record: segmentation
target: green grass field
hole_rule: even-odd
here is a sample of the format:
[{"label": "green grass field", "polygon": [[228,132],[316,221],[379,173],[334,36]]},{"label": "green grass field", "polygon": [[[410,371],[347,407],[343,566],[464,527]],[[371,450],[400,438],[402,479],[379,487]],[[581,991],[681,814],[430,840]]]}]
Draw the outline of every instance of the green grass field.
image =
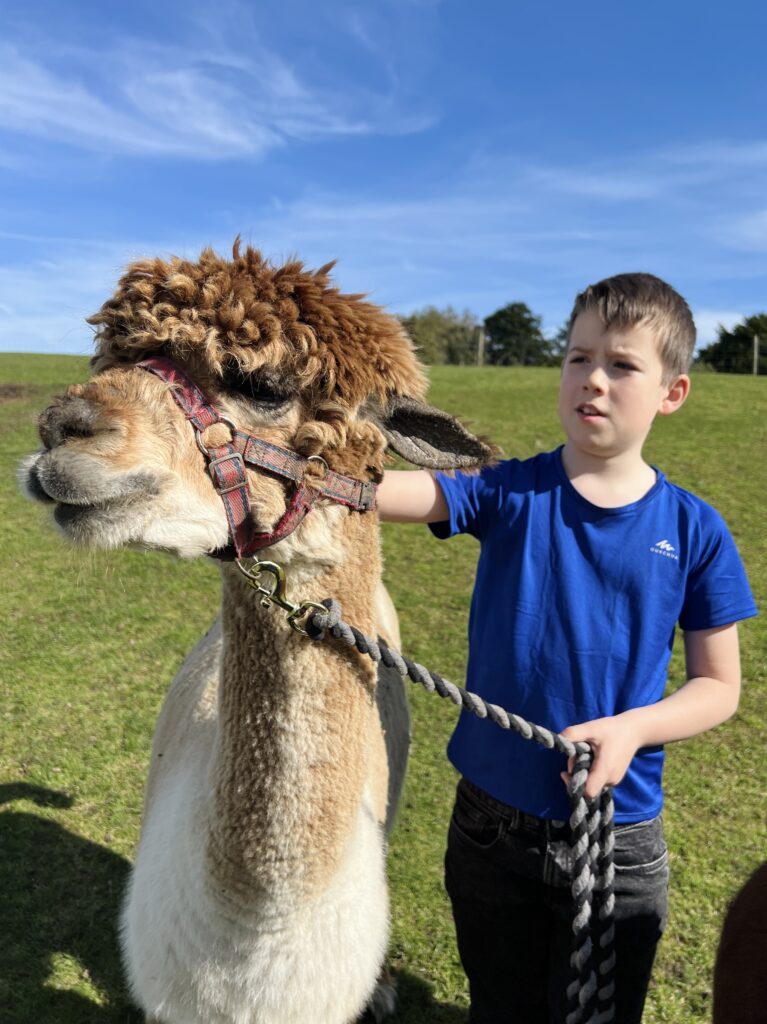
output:
[{"label": "green grass field", "polygon": [[[15,483],[16,465],[36,444],[36,414],[68,384],[87,377],[87,361],[79,358],[5,355],[0,357],[0,514],[2,518],[2,601],[0,773],[0,934],[0,1024],[141,1024],[125,993],[117,951],[116,918],[139,826],[143,782],[153,724],[166,687],[181,659],[216,614],[219,586],[215,567],[204,562],[182,563],[160,554],[126,552],[84,555],[71,550],[55,535],[46,510],[21,499]],[[712,964],[723,911],[735,891],[767,853],[764,684],[767,629],[764,616],[741,627],[745,694],[737,717],[712,733],[668,750],[665,818],[672,863],[671,920],[659,956],[645,1020],[689,1024],[710,1020]],[[396,1020],[402,1024],[458,1024],[466,1019],[467,998],[441,879],[443,848],[455,779],[443,753],[456,710],[413,687],[414,735],[410,773],[390,856],[393,922],[390,954],[400,979],[401,1003]],[[767,380],[696,374],[691,399],[678,415],[657,423],[646,453],[676,482],[699,493],[723,512],[741,549],[757,601],[764,609],[767,585],[767,544],[764,513],[767,441]],[[457,682],[463,682],[468,607],[477,549],[468,538],[438,544],[424,528],[386,525],[383,532],[386,580],[400,612],[405,652]],[[556,409],[557,370],[435,368],[431,400],[467,419],[517,457],[550,448],[560,441]],[[683,681],[679,651],[673,659],[670,686]]]}]

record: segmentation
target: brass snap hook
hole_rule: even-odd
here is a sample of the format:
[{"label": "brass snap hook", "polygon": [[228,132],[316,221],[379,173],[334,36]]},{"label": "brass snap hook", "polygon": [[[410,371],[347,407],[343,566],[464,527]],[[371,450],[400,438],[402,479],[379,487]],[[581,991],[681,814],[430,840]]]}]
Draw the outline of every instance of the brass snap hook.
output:
[{"label": "brass snap hook", "polygon": [[[251,566],[247,568],[239,558],[235,563],[245,577],[249,585],[260,595],[262,607],[267,608],[274,603],[286,611],[288,624],[298,634],[309,636],[301,621],[313,610],[327,612],[325,606],[316,602],[304,601],[298,605],[288,600],[286,590],[287,584],[285,570],[276,563],[255,559]],[[260,579],[263,572],[272,576],[273,582],[271,586],[263,584]]]},{"label": "brass snap hook", "polygon": [[[286,591],[286,576],[283,568],[275,563],[254,558],[253,562],[250,567],[246,567],[240,558],[236,560],[237,566],[246,578],[250,586],[263,596],[261,601],[262,607],[267,607],[272,603],[276,603],[290,612],[296,607],[287,600]],[[261,577],[263,573],[269,574],[272,578],[271,586],[262,584]]]}]

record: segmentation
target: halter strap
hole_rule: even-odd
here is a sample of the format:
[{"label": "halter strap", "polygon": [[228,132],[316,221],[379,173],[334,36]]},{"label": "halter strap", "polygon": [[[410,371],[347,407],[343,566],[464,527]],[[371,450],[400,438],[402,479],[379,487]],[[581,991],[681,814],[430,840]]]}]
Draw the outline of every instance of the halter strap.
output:
[{"label": "halter strap", "polygon": [[[135,364],[171,384],[170,393],[196,431],[196,441],[207,462],[212,481],[225,506],[232,546],[210,554],[223,560],[245,557],[288,536],[311,510],[318,497],[326,497],[357,511],[370,511],[376,507],[374,483],[349,477],[329,469],[325,460],[318,456],[306,457],[237,429],[234,423],[220,413],[184,370],[168,359],[154,355]],[[271,532],[255,532],[250,517],[251,506],[245,468],[246,464],[287,478],[296,485],[286,511]],[[231,428],[232,436],[228,443],[210,448],[203,443],[203,434],[210,426],[222,422]],[[323,478],[307,484],[304,479],[307,468],[313,461],[326,467]]]}]

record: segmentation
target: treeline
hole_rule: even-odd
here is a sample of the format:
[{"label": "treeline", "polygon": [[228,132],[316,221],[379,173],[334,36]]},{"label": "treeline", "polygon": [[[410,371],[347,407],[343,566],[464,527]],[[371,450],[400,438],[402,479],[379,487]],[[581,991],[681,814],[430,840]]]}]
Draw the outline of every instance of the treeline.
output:
[{"label": "treeline", "polygon": [[[544,336],[541,317],[535,315],[524,302],[513,302],[499,309],[481,321],[469,311],[458,312],[450,306],[442,309],[431,306],[399,318],[418,349],[421,359],[428,364],[520,366],[545,366],[558,365],[566,349],[566,326],[561,327],[553,336]],[[730,330],[720,325],[717,340],[698,352],[695,363],[720,372],[739,373],[753,373],[756,337],[758,374],[767,374],[767,314],[758,314],[747,318]]]},{"label": "treeline", "polygon": [[699,352],[695,362],[720,372],[753,374],[756,351],[756,372],[760,375],[767,373],[767,314],[758,314],[746,318],[731,330],[719,325],[717,340]]},{"label": "treeline", "polygon": [[534,315],[525,303],[515,302],[506,305],[480,322],[469,310],[460,313],[449,306],[443,309],[430,306],[400,318],[409,335],[418,348],[421,359],[429,364],[524,366],[557,365],[563,355],[566,339],[564,327],[553,337],[547,337],[543,334],[541,317]]}]

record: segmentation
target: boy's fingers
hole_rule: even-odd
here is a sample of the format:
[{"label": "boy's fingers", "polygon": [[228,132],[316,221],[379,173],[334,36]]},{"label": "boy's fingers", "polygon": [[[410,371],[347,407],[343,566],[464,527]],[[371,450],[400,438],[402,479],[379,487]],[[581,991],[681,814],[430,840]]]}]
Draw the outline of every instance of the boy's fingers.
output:
[{"label": "boy's fingers", "polygon": [[589,772],[585,789],[585,794],[588,799],[595,799],[599,794],[606,783],[606,772],[603,766],[603,760],[600,756],[599,750],[597,750]]},{"label": "boy's fingers", "polygon": [[589,738],[591,733],[592,722],[585,722],[576,725],[570,726],[561,731],[560,735],[565,739],[573,743],[582,742],[589,742]]},{"label": "boy's fingers", "polygon": [[[597,798],[604,787],[604,783],[595,782],[592,775],[590,774],[584,790],[584,795],[589,801]],[[560,777],[568,789],[568,792],[572,779],[572,775],[567,772],[561,772]]]},{"label": "boy's fingers", "polygon": [[[584,791],[584,795],[587,799],[592,800],[597,798],[607,783],[607,773],[603,769],[597,751],[597,753],[588,774]],[[567,771],[560,772],[560,777],[568,788],[571,784],[574,765],[574,758],[569,756],[567,764]]]},{"label": "boy's fingers", "polygon": [[590,776],[584,791],[586,798],[590,800],[596,799],[599,795],[603,787],[603,784],[595,782]]}]

